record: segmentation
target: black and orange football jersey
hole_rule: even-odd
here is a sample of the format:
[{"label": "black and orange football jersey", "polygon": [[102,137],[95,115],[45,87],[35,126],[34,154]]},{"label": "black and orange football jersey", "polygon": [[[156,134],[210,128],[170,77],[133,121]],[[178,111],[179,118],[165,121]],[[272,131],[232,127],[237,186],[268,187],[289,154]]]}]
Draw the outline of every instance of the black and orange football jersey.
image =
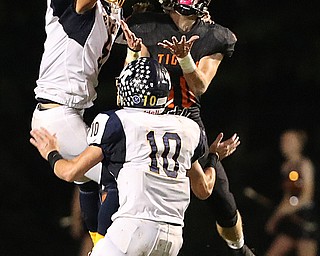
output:
[{"label": "black and orange football jersey", "polygon": [[168,50],[156,44],[165,40],[170,40],[174,35],[179,41],[184,34],[187,39],[196,34],[200,37],[195,42],[191,50],[191,56],[197,65],[201,58],[207,56],[217,53],[221,53],[226,56],[232,56],[235,44],[237,40],[234,34],[227,28],[215,23],[211,24],[205,22],[199,19],[190,31],[185,33],[180,31],[169,15],[165,13],[146,12],[132,15],[128,20],[128,24],[131,30],[138,37],[142,38],[143,43],[148,49],[152,57],[158,60],[158,62],[164,65],[170,73],[172,85],[172,89],[169,97],[174,100],[168,107],[169,111],[173,109],[182,111],[181,110],[186,108],[190,110],[188,114],[190,118],[194,119],[198,124],[202,125],[200,117],[200,98],[193,94],[183,76],[183,73],[175,56]]}]

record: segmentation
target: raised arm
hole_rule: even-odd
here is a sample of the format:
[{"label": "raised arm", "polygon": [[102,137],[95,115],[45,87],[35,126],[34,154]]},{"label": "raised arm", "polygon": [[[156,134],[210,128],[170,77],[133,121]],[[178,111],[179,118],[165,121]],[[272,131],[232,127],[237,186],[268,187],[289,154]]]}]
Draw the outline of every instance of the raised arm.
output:
[{"label": "raised arm", "polygon": [[89,10],[91,10],[95,5],[97,0],[76,0],[75,3],[75,9],[78,14],[82,14]]},{"label": "raised arm", "polygon": [[125,61],[125,65],[126,65],[132,61],[135,60],[140,57],[150,57],[150,54],[147,48],[143,43],[141,38],[136,37],[136,35],[131,31],[126,23],[122,20],[120,23],[123,33],[127,43],[127,55]]},{"label": "raised arm", "polygon": [[193,92],[197,95],[199,96],[205,93],[214,77],[216,74],[219,66],[223,58],[223,56],[221,53],[217,53],[212,55],[201,58],[198,67],[196,67],[194,71],[190,73],[186,73],[183,69],[185,79]]},{"label": "raised arm", "polygon": [[190,53],[192,47],[194,42],[200,37],[194,34],[188,41],[185,36],[182,36],[180,42],[176,37],[172,37],[172,41],[165,40],[162,42],[157,43],[164,48],[170,50],[171,53],[177,56],[177,59],[183,72],[185,78],[190,88],[195,95],[199,96],[203,94],[207,89],[215,75],[220,64],[223,58],[223,54],[219,53],[213,54],[209,56],[206,56],[200,59],[198,66],[197,67]]}]

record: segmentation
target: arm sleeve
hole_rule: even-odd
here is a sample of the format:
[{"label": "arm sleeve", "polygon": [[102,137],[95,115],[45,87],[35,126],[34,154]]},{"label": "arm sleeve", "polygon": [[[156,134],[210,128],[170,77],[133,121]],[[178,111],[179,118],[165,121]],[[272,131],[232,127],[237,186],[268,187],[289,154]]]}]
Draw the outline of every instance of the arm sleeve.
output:
[{"label": "arm sleeve", "polygon": [[237,42],[237,38],[236,38],[235,34],[228,29],[226,29],[226,34],[224,48],[225,48],[223,54],[229,57],[231,57],[233,54],[236,42]]}]

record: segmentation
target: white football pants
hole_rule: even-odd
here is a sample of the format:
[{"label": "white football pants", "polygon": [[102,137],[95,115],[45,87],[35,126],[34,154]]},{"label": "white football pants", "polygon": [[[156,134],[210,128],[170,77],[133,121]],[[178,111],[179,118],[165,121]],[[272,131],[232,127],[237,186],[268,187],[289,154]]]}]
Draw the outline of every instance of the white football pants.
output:
[{"label": "white football pants", "polygon": [[109,228],[105,237],[98,242],[89,256],[176,256],[183,244],[182,231],[182,227],[171,225],[166,223],[139,219],[121,217],[116,219]]},{"label": "white football pants", "polygon": [[[47,129],[51,134],[56,134],[57,139],[60,153],[65,159],[70,159],[75,157],[85,150],[88,146],[87,139],[87,134],[89,129],[83,120],[83,116],[84,110],[79,110],[65,106],[62,106],[44,110],[40,110],[40,104],[38,104],[35,109],[33,114],[31,126],[32,126],[32,129],[37,128],[43,127]],[[100,163],[87,172],[85,176],[99,183],[100,181],[102,164]]]}]

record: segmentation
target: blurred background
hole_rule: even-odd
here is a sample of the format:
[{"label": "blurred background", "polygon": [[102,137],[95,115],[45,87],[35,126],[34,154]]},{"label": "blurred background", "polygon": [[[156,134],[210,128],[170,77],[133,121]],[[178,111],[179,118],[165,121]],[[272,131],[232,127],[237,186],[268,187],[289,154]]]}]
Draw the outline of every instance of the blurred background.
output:
[{"label": "blurred background", "polygon": [[[243,217],[246,241],[249,246],[255,248],[257,255],[263,255],[273,238],[265,233],[264,224],[274,209],[262,205],[246,196],[244,192],[249,187],[276,203],[280,200],[281,195],[279,174],[281,161],[279,146],[279,137],[283,130],[289,128],[301,128],[309,134],[307,153],[316,165],[317,202],[319,203],[320,108],[319,104],[320,88],[320,53],[319,12],[315,7],[316,1],[289,0],[277,1],[213,0],[210,6],[210,12],[215,22],[230,28],[236,35],[238,40],[233,57],[224,59],[213,82],[207,92],[202,98],[202,116],[211,142],[221,130],[227,139],[235,132],[240,136],[241,144],[234,154],[223,161],[229,177],[231,189],[234,194]],[[36,103],[33,91],[38,74],[38,69],[45,39],[44,20],[46,0],[21,1],[0,0],[0,25],[2,34],[0,42],[0,105],[1,137],[0,152],[1,156],[0,187],[0,256],[33,255],[77,255],[80,241],[71,237],[69,228],[61,226],[61,218],[70,215],[74,185],[60,180],[54,176],[48,165],[29,142],[30,121]],[[215,233],[214,219],[209,215],[205,203],[193,198],[187,213],[184,234],[184,245],[181,252],[181,256],[225,255],[225,245]],[[115,45],[110,58],[100,74],[100,84],[98,88],[98,98],[94,107],[86,112],[85,118],[88,124],[99,111],[115,107],[116,100],[115,95],[114,77],[120,73],[125,55],[125,48]],[[125,17],[130,14],[133,1],[126,1],[125,6]]]}]

